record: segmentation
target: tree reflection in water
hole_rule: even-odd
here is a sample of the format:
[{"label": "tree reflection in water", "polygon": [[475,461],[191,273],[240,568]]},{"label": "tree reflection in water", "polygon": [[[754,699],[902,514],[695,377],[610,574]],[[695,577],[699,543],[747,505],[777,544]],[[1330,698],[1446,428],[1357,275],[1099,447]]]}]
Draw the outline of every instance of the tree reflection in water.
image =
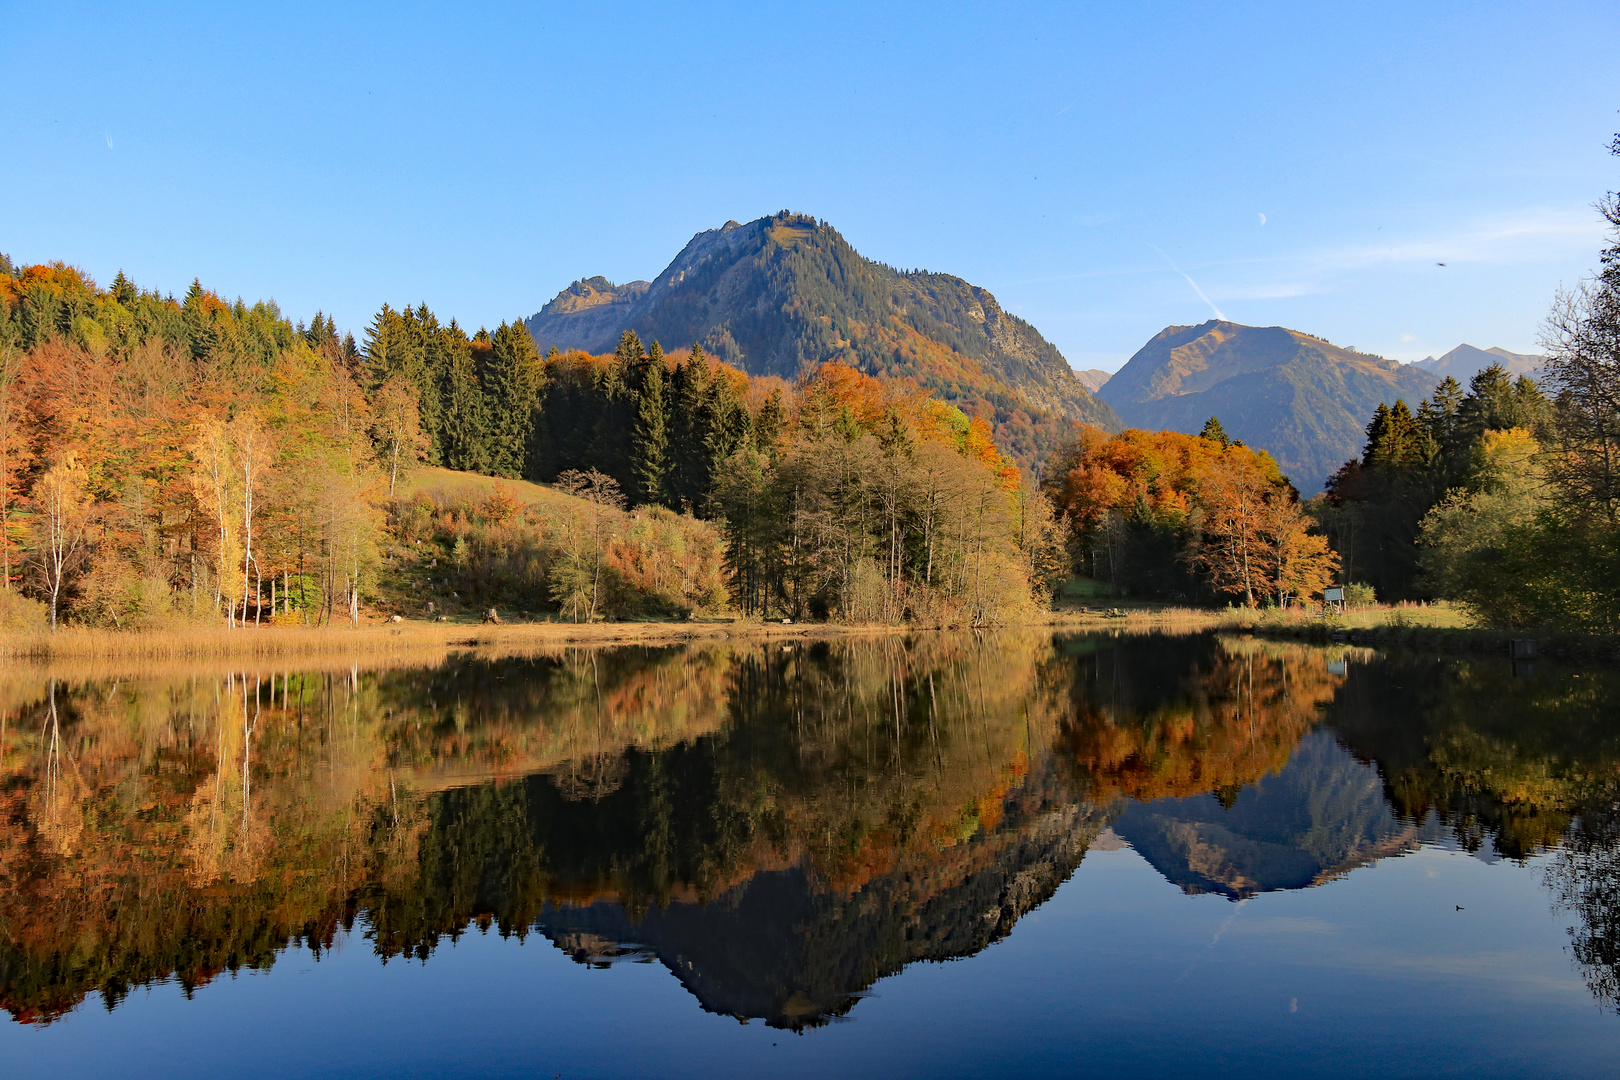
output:
[{"label": "tree reflection in water", "polygon": [[1182,889],[1239,896],[1316,884],[1432,839],[1520,858],[1556,846],[1547,884],[1575,921],[1572,950],[1600,1001],[1615,1003],[1617,882],[1615,675],[1586,672],[1517,680],[1493,661],[1404,661],[1212,636],[1066,637],[1007,633],[661,649],[574,650],[363,671],[142,671],[113,681],[63,669],[8,673],[0,685],[0,1002],[17,1020],[48,1022],[97,993],[111,1009],[131,987],[170,977],[190,991],[225,971],[267,967],[289,946],[325,950],[352,928],[383,958],[423,957],[475,924],[522,937],[537,930],[582,963],[659,959],[709,1010],[798,1029],[843,1014],[876,979],[917,960],[969,956],[1000,937],[1069,876],[1098,837],[1113,829]]}]

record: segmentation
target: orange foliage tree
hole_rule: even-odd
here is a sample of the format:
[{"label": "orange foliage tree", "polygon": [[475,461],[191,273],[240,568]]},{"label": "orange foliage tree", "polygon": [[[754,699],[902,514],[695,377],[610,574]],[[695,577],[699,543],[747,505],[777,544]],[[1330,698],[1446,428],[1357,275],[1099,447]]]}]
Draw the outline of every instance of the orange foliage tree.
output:
[{"label": "orange foliage tree", "polygon": [[[1309,532],[1295,492],[1268,453],[1212,437],[1133,429],[1114,435],[1086,426],[1056,455],[1044,481],[1046,490],[1068,526],[1073,569],[1111,584],[1115,590],[1187,595],[1205,590],[1242,596],[1247,604],[1269,595],[1279,602],[1319,590],[1337,565],[1324,539]],[[1197,570],[1197,579],[1188,580],[1187,569]]]}]

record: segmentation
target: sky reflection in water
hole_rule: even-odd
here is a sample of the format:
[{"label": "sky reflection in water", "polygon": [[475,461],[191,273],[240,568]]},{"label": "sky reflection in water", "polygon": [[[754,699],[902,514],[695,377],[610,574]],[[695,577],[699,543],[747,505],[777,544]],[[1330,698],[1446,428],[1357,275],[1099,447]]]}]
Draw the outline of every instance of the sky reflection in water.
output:
[{"label": "sky reflection in water", "polygon": [[1614,674],[1547,669],[1516,680],[1505,661],[1384,658],[1205,636],[1070,638],[1009,634],[818,645],[584,652],[359,672],[147,672],[92,682],[69,670],[10,673],[0,682],[7,812],[0,868],[0,1000],[0,1052],[13,1070],[139,1075],[221,1066],[248,1075],[1114,1074],[1605,1075],[1614,1071],[1619,724]]}]

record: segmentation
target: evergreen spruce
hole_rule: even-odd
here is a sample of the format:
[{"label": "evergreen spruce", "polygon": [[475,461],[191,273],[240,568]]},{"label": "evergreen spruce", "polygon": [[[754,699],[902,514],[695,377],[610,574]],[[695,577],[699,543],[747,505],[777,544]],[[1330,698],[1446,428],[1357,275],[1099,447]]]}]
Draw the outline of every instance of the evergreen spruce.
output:
[{"label": "evergreen spruce", "polygon": [[440,393],[443,406],[440,442],[444,464],[449,468],[466,471],[486,472],[490,469],[488,418],[485,400],[468,339],[453,319],[441,337],[445,365],[440,377]]},{"label": "evergreen spruce", "polygon": [[762,451],[769,453],[773,450],[786,422],[785,411],[781,391],[778,389],[773,391],[761,406],[753,421],[753,435],[756,446]]},{"label": "evergreen spruce", "polygon": [[670,498],[668,488],[670,472],[668,403],[665,395],[666,367],[661,347],[655,340],[646,362],[637,397],[637,415],[631,453],[633,479],[637,502],[644,504],[667,504]]},{"label": "evergreen spruce", "polygon": [[1225,431],[1223,426],[1216,416],[1211,416],[1206,422],[1199,434],[1201,438],[1218,444],[1224,449],[1230,446],[1230,440]]},{"label": "evergreen spruce", "polygon": [[524,324],[519,320],[500,325],[494,335],[486,335],[491,348],[485,388],[489,422],[489,468],[494,474],[513,478],[524,476],[542,382],[541,358]]}]

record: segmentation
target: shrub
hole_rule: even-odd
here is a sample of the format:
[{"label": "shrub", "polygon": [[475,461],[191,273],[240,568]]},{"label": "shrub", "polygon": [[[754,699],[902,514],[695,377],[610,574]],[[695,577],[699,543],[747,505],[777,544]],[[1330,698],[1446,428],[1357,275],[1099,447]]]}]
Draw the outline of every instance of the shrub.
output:
[{"label": "shrub", "polygon": [[16,632],[32,632],[46,630],[49,625],[49,609],[45,603],[26,597],[12,589],[0,590],[0,630]]}]

